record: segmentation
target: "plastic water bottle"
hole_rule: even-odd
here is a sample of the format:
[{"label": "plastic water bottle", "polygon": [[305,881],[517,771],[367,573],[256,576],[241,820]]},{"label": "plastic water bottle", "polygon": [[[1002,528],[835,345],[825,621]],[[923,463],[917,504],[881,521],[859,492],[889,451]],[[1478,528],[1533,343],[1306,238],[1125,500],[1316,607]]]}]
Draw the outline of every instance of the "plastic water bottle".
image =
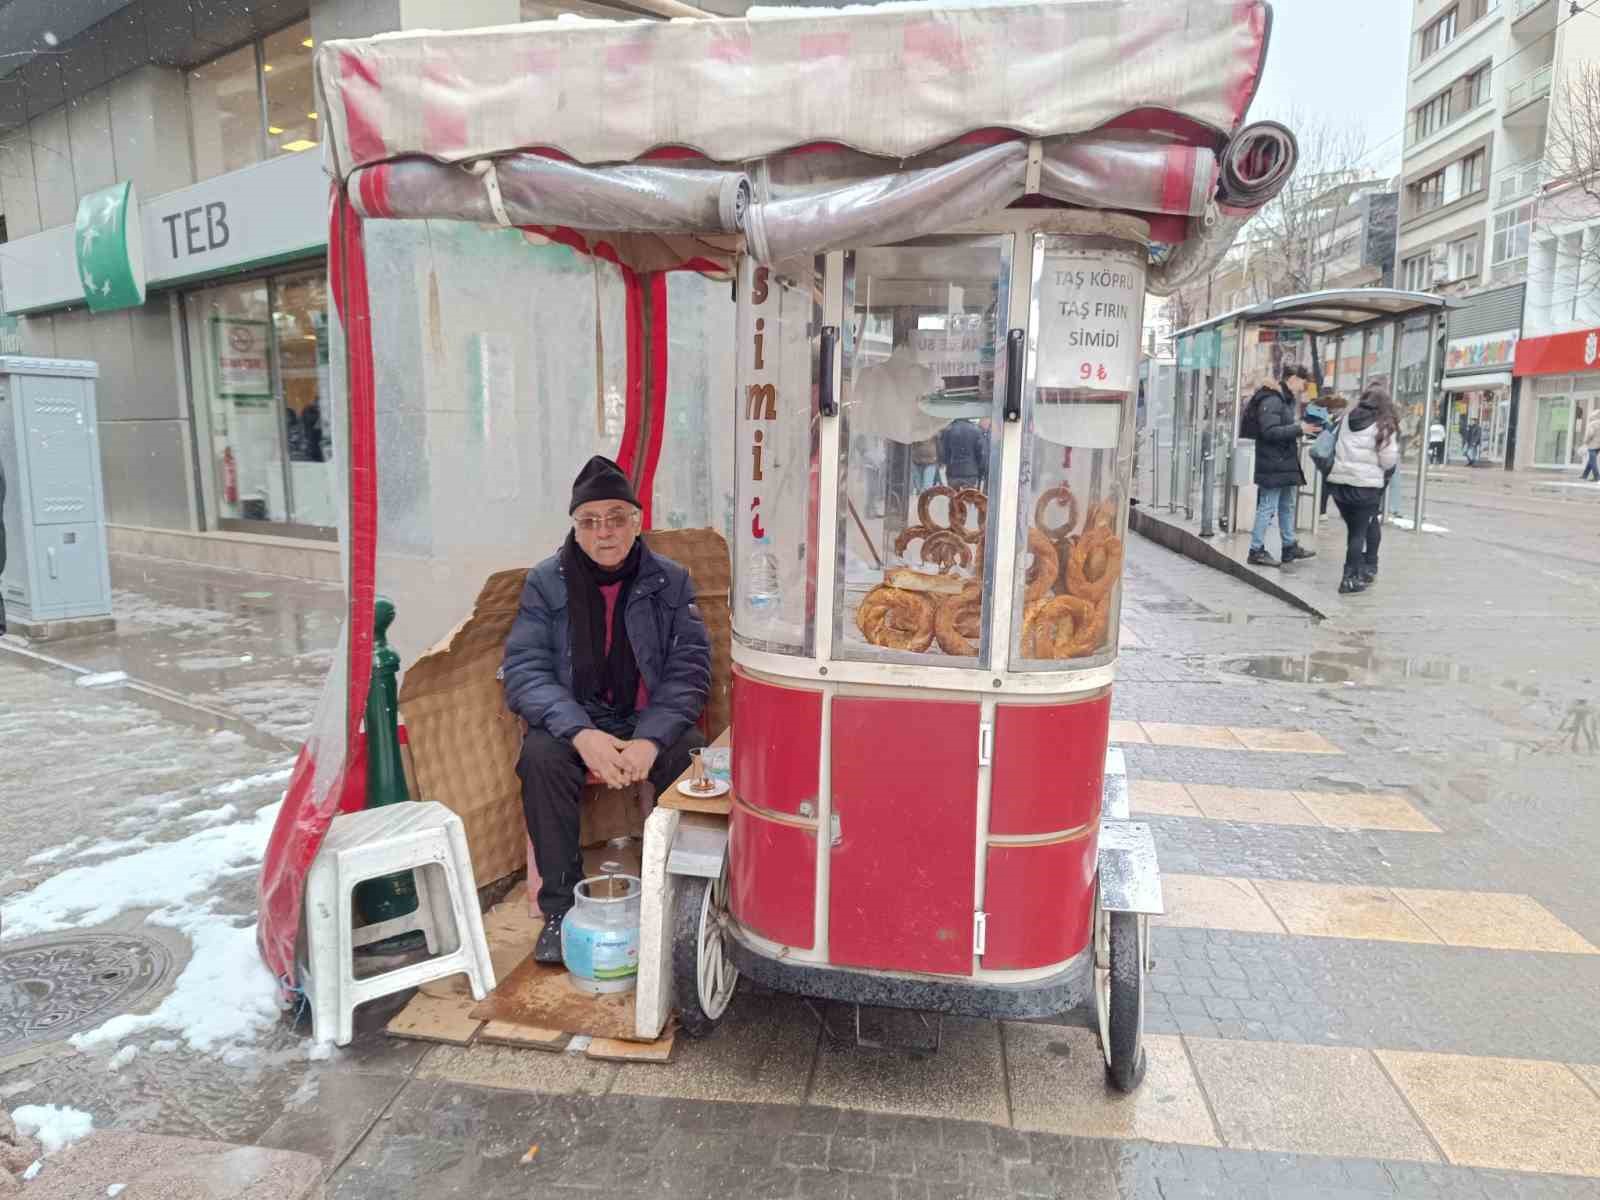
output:
[{"label": "plastic water bottle", "polygon": [[775,615],[781,601],[778,562],[768,538],[764,536],[756,541],[749,554],[746,563],[747,583],[744,589],[746,604],[752,616],[758,618],[765,618]]}]

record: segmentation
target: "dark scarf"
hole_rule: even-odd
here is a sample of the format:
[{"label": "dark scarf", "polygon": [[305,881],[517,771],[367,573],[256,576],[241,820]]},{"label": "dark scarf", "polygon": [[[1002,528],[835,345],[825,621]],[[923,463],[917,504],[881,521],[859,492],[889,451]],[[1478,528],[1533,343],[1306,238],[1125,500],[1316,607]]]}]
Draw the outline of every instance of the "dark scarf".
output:
[{"label": "dark scarf", "polygon": [[[559,555],[567,583],[570,632],[573,660],[573,688],[575,697],[595,719],[596,725],[614,736],[630,736],[640,678],[637,662],[625,629],[625,611],[639,570],[643,549],[642,541],[636,541],[627,558],[612,571],[598,566],[578,545],[570,531]],[[610,652],[606,652],[605,601],[599,587],[621,583],[613,611]]]}]

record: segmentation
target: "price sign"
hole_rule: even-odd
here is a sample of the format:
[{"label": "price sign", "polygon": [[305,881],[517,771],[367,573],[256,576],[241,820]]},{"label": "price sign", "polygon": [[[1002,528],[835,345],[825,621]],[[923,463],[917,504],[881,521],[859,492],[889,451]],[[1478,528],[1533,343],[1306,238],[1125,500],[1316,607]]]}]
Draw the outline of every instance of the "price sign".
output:
[{"label": "price sign", "polygon": [[1145,284],[1144,254],[1115,249],[1046,249],[1038,286],[1037,383],[1042,387],[1131,392],[1135,387]]}]

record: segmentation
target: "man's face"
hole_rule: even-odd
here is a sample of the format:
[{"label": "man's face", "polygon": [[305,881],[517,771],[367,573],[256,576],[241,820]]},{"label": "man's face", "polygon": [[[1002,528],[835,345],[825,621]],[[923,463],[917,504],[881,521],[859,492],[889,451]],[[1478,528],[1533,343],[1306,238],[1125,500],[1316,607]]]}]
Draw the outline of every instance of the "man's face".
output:
[{"label": "man's face", "polygon": [[1302,398],[1306,389],[1306,381],[1295,375],[1287,376],[1285,381],[1291,393],[1297,400]]},{"label": "man's face", "polygon": [[602,500],[584,503],[575,510],[573,517],[576,539],[581,549],[598,565],[607,569],[615,568],[628,556],[637,537],[639,509],[623,500]]}]

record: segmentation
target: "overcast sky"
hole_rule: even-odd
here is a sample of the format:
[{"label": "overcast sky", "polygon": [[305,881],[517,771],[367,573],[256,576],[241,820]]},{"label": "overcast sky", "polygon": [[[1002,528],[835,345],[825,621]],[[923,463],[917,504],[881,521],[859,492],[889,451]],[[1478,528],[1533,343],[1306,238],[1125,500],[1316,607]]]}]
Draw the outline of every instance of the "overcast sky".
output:
[{"label": "overcast sky", "polygon": [[1253,118],[1284,117],[1295,104],[1305,111],[1360,124],[1364,130],[1368,163],[1376,176],[1398,173],[1403,140],[1399,135],[1403,120],[1412,0],[1273,0],[1274,24],[1264,78],[1249,115]]}]

